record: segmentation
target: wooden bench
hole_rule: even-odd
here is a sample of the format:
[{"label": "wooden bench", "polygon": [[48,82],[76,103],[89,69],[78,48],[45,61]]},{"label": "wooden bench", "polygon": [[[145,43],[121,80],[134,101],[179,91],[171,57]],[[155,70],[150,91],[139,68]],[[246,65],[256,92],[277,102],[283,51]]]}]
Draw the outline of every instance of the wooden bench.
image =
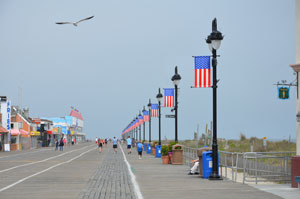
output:
[{"label": "wooden bench", "polygon": [[300,191],[300,176],[295,176],[295,182],[298,183],[298,188]]}]

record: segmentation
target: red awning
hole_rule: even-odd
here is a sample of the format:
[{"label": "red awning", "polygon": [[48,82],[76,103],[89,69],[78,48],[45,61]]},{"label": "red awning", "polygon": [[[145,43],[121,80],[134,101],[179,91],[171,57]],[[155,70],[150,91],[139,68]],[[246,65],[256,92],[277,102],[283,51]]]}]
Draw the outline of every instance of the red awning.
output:
[{"label": "red awning", "polygon": [[8,132],[4,127],[0,126],[0,133],[7,133]]},{"label": "red awning", "polygon": [[26,131],[22,129],[20,129],[20,134],[23,135],[29,135],[29,132]]},{"label": "red awning", "polygon": [[12,136],[16,136],[20,135],[20,133],[19,129],[11,129],[11,134]]}]

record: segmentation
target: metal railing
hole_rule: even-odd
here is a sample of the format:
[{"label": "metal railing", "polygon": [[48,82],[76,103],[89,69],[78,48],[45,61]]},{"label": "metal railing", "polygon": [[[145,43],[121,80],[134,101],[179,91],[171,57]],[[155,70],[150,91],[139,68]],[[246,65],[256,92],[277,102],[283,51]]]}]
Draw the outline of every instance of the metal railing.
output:
[{"label": "metal railing", "polygon": [[236,182],[238,177],[238,173],[243,171],[243,153],[235,152],[219,151],[219,170],[220,174],[222,177]]},{"label": "metal railing", "polygon": [[243,154],[243,183],[248,182],[255,182],[255,183],[268,181],[275,182],[291,182],[291,156],[295,155],[295,152],[247,152]]},{"label": "metal railing", "polygon": [[[234,181],[251,182],[255,182],[256,184],[259,182],[291,182],[291,156],[295,155],[295,152],[243,152],[245,153],[235,152],[219,151],[219,173],[223,178]],[[183,156],[183,160],[184,164],[191,167],[191,163],[193,159],[198,159],[197,150],[196,148],[184,147]]]},{"label": "metal railing", "polygon": [[183,147],[183,163],[186,165],[191,167],[192,166],[191,163],[192,165],[192,160],[198,159],[197,150],[196,148],[187,147]]}]

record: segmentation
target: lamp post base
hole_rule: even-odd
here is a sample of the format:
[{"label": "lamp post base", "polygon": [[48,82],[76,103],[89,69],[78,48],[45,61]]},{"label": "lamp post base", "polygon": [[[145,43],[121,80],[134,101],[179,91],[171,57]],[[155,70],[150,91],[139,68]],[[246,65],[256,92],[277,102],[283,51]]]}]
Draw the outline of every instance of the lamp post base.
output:
[{"label": "lamp post base", "polygon": [[213,173],[212,173],[210,177],[209,175],[209,180],[223,180],[223,178],[217,174]]}]

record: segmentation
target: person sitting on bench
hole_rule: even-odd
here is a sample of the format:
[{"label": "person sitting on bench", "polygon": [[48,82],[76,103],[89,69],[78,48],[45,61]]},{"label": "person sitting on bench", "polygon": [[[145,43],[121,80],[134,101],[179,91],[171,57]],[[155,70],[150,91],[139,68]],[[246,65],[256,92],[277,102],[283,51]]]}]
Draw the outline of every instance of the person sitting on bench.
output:
[{"label": "person sitting on bench", "polygon": [[194,174],[198,175],[199,173],[199,159],[194,159],[196,160],[192,160],[193,165],[192,168],[191,168],[189,173],[187,174],[190,175],[194,175]]}]

